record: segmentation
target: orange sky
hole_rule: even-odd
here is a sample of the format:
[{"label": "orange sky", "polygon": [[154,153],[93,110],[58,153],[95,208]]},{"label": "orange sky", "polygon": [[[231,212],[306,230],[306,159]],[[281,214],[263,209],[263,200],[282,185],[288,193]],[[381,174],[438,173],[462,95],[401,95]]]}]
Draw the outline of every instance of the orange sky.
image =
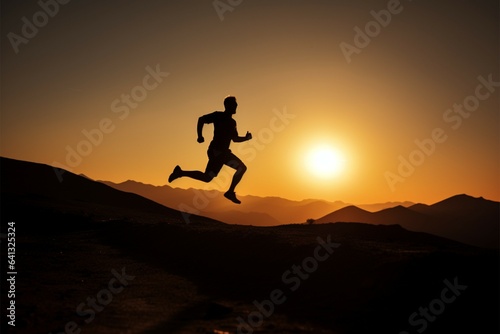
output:
[{"label": "orange sky", "polygon": [[[461,192],[500,201],[499,30],[499,1],[464,2],[450,1],[300,1],[254,0],[227,7],[228,1],[88,1],[54,5],[56,0],[48,0],[46,13],[35,0],[28,6],[2,0],[1,156],[69,167],[71,171],[96,179],[120,182],[128,179],[163,186],[176,163],[187,169],[204,169],[212,126],[204,127],[205,143],[196,143],[196,123],[199,116],[223,108],[222,101],[227,94],[236,95],[239,105],[235,118],[242,137],[248,130],[255,136],[251,142],[233,143],[231,148],[249,167],[236,193],[243,195],[278,196],[294,199],[317,198],[363,203],[403,200],[432,203]],[[331,178],[320,178],[308,169],[305,161],[312,149],[323,144],[342,153],[344,168]],[[227,168],[209,185],[189,180],[177,180],[171,186],[226,189],[233,171]],[[25,25],[37,23],[35,32]]]}]

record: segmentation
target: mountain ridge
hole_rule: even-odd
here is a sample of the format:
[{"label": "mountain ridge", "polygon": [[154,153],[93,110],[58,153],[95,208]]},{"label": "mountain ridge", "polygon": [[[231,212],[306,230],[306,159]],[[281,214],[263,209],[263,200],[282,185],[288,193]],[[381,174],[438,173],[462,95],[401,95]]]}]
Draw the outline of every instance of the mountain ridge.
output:
[{"label": "mountain ridge", "polygon": [[[193,188],[184,189],[172,187],[168,185],[158,186],[132,180],[116,183],[110,181],[98,180],[102,183],[123,191],[133,192],[172,208],[188,208],[203,215],[229,223],[235,224],[244,219],[244,215],[252,212],[256,213],[267,214],[269,219],[260,220],[253,225],[266,226],[272,226],[277,224],[302,223],[309,219],[317,219],[335,210],[352,204],[341,201],[328,201],[320,199],[314,199],[292,200],[275,196],[267,196],[263,197],[252,195],[238,196],[243,201],[237,208],[222,196],[222,192],[215,190],[205,190]],[[384,208],[399,205],[413,206],[413,202],[406,201],[404,202],[392,202],[369,204],[359,206],[374,209]],[[234,211],[233,217],[224,214],[224,220],[219,213],[228,210]]]},{"label": "mountain ridge", "polygon": [[[243,224],[263,226],[271,226],[294,223],[303,223],[312,219],[317,224],[332,222],[358,222],[381,225],[398,224],[409,230],[434,234],[479,247],[498,248],[499,222],[500,203],[479,197],[473,197],[466,194],[458,194],[429,205],[427,204],[408,202],[389,202],[385,204],[354,205],[340,201],[332,202],[321,200],[307,199],[299,201],[294,201],[276,197],[241,196],[243,203],[235,209],[222,197],[220,192],[215,192],[215,197],[211,196],[202,203],[205,207],[199,209],[199,214],[231,224]],[[161,203],[174,207],[182,205],[197,209],[194,200],[202,198],[203,194],[202,190],[192,188],[188,190],[166,186],[154,186],[132,180],[128,180],[120,184],[115,184],[105,181],[100,181],[120,189],[138,193],[148,198],[152,198]],[[168,198],[171,194],[175,194],[176,203],[168,202],[173,199]],[[153,196],[148,189],[154,189],[158,192],[157,197]],[[380,209],[376,211],[370,211],[366,208]]]},{"label": "mountain ridge", "polygon": [[[338,208],[314,220],[311,207],[322,206],[323,211],[331,208],[323,201],[307,200],[296,202],[277,197],[263,198],[256,196],[248,196],[250,203],[236,207],[223,198],[220,192],[212,192],[209,198],[199,190],[194,190],[195,196],[191,192],[181,189],[162,186],[157,187],[141,184],[148,189],[154,189],[161,196],[173,199],[178,204],[169,206],[134,191],[117,189],[108,184],[68,172],[64,176],[63,182],[59,181],[53,167],[43,164],[28,162],[1,157],[2,195],[8,194],[5,204],[20,203],[29,203],[47,210],[62,209],[73,212],[87,211],[88,215],[108,217],[145,217],[145,213],[153,219],[167,220],[178,222],[195,220],[243,225],[266,226],[284,225],[283,221],[297,224],[312,220],[314,224],[333,222],[356,222],[380,225],[400,225],[408,230],[433,234],[471,245],[490,248],[498,248],[500,203],[479,197],[474,197],[464,194],[455,195],[430,205],[417,204],[407,207],[400,205],[372,212],[339,201],[332,204]],[[128,180],[125,185],[137,186],[139,182]],[[21,212],[26,207],[18,207]]]},{"label": "mountain ridge", "polygon": [[314,222],[318,224],[336,222],[360,222],[383,225],[392,224],[398,224],[409,230],[429,233],[453,239],[464,243],[482,247],[498,248],[498,243],[500,211],[500,203],[479,197],[474,197],[464,194],[458,194],[430,205],[418,204],[408,207],[398,206],[371,213],[359,211],[359,208],[349,208],[349,213],[341,209],[324,216]]}]

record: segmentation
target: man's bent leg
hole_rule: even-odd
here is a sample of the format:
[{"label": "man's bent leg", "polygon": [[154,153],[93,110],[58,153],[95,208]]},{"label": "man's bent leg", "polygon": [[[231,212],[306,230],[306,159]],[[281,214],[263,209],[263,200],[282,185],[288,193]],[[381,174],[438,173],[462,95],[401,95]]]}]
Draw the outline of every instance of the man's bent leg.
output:
[{"label": "man's bent leg", "polygon": [[243,176],[247,169],[247,167],[243,164],[236,168],[236,171],[234,175],[230,186],[228,190],[229,191],[234,192],[235,188],[241,180]]},{"label": "man's bent leg", "polygon": [[225,197],[238,204],[242,203],[236,198],[235,192],[235,188],[241,180],[243,176],[247,169],[246,165],[237,157],[233,154],[231,152],[228,156],[228,160],[225,164],[236,170],[234,175],[230,186],[228,190],[224,195]]}]

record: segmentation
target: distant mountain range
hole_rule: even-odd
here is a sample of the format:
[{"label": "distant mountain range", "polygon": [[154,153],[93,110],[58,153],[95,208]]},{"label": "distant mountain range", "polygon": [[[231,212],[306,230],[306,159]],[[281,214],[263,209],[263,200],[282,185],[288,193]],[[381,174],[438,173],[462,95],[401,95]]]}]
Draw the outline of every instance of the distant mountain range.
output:
[{"label": "distant mountain range", "polygon": [[500,203],[480,198],[475,198],[464,194],[454,196],[432,205],[420,204],[409,202],[393,202],[355,206],[341,201],[331,202],[311,199],[300,201],[294,201],[277,197],[241,196],[242,204],[237,206],[227,201],[220,192],[195,189],[181,189],[168,186],[155,186],[130,180],[119,184],[107,181],[99,181],[114,188],[124,191],[135,193],[172,208],[186,211],[193,210],[198,214],[231,224],[266,226],[294,223],[302,223],[309,219],[316,219],[315,224],[334,222],[358,222],[387,225],[398,224],[409,230],[430,233],[473,245],[493,248],[498,246]]},{"label": "distant mountain range", "polygon": [[473,245],[494,248],[499,246],[500,203],[482,198],[476,198],[463,194],[451,197],[432,205],[416,204],[408,207],[398,206],[374,212],[369,212],[355,206],[349,206],[333,212],[315,221],[316,224],[336,222],[360,222],[385,225],[398,224],[409,230],[430,233]]},{"label": "distant mountain range", "polygon": [[277,197],[241,196],[242,204],[237,206],[227,201],[220,192],[195,189],[182,189],[166,186],[154,186],[129,180],[120,184],[104,181],[99,181],[119,190],[135,193],[167,206],[181,210],[196,210],[195,213],[231,224],[266,226],[294,223],[302,223],[309,219],[321,218],[315,220],[315,224],[335,222],[358,222],[387,225],[398,224],[409,230],[430,233],[477,246],[492,248],[498,247],[499,239],[500,203],[482,198],[475,198],[464,194],[454,196],[432,205],[420,204],[409,202],[394,202],[356,206],[340,201],[331,202],[311,199],[300,201],[294,201]]},{"label": "distant mountain range", "polygon": [[[323,200],[310,199],[299,201],[295,201],[277,197],[238,196],[243,203],[237,206],[223,197],[221,192],[215,190],[209,191],[197,189],[187,189],[173,188],[167,185],[161,186],[156,186],[129,180],[122,183],[115,183],[107,181],[98,181],[122,191],[135,193],[172,208],[195,213],[231,224],[269,226],[293,223],[302,223],[309,219],[316,219],[351,204],[340,201],[331,202]],[[368,211],[376,211],[400,205],[406,207],[416,204],[411,202],[389,202],[387,203],[360,205],[358,206]]]},{"label": "distant mountain range", "polygon": [[[399,225],[411,231],[429,233],[472,245],[490,248],[498,248],[499,238],[500,203],[482,198],[475,198],[464,194],[451,197],[432,205],[405,203],[388,203],[359,207],[340,202],[330,202],[318,200],[293,201],[276,197],[242,196],[243,204],[236,206],[222,197],[219,191],[206,192],[194,189],[183,190],[166,186],[158,187],[130,181],[119,184],[108,182],[99,182],[68,172],[64,173],[63,182],[59,181],[52,166],[6,158],[1,158],[1,169],[2,217],[9,220],[8,215],[14,215],[13,219],[22,215],[36,219],[37,215],[52,212],[82,217],[109,219],[134,219],[146,222],[183,222],[188,215],[190,222],[216,224],[223,222],[232,224],[261,226],[270,225],[282,225],[288,223],[304,223],[308,218],[322,217],[315,220],[314,224],[342,222],[354,222],[381,225]],[[367,211],[371,208],[383,208],[374,212]]]}]

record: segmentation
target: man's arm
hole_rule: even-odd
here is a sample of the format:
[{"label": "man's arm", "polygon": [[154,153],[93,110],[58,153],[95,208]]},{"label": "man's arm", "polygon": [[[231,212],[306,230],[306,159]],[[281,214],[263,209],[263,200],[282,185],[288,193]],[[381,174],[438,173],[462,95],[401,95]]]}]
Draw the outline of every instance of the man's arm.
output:
[{"label": "man's arm", "polygon": [[199,117],[197,125],[197,133],[198,137],[197,141],[200,143],[204,143],[204,139],[202,133],[203,128],[204,124],[214,123],[214,114],[216,113],[210,113],[212,114],[207,114],[200,117]]},{"label": "man's arm", "polygon": [[239,136],[235,136],[233,139],[234,142],[242,142],[247,141],[251,139],[252,139],[252,137],[251,133],[247,131],[246,135],[243,137]]},{"label": "man's arm", "polygon": [[205,122],[204,119],[205,116],[203,116],[198,119],[197,127],[197,131],[198,139],[197,138],[198,143],[203,143],[204,141],[204,137],[203,139],[202,133],[203,127]]}]

